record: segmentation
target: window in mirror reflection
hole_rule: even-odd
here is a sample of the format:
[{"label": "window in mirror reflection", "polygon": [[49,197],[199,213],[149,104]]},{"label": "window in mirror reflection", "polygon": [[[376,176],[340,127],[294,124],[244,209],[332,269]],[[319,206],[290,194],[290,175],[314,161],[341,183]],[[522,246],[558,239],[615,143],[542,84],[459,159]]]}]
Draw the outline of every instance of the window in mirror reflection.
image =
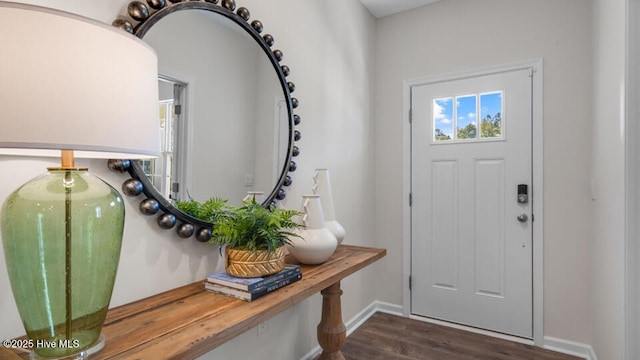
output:
[{"label": "window in mirror reflection", "polygon": [[173,157],[175,120],[173,116],[174,112],[174,99],[159,101],[159,118],[161,153],[158,158],[149,160],[142,161],[142,167],[146,175],[151,181],[155,188],[166,198],[171,198],[172,176],[172,171]]}]

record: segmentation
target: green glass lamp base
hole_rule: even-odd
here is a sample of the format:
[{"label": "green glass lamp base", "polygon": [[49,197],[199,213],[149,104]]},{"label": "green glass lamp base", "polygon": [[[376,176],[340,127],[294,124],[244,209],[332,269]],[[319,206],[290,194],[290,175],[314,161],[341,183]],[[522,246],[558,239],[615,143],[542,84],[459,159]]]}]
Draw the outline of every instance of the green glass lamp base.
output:
[{"label": "green glass lamp base", "polygon": [[120,194],[108,184],[83,169],[53,169],[23,185],[6,199],[0,215],[0,228],[8,273],[15,301],[28,337],[33,343],[33,359],[83,359],[80,354],[101,349],[105,343],[99,339],[111,297],[119,261],[124,223],[124,206]]},{"label": "green glass lamp base", "polygon": [[50,358],[52,357],[42,357],[34,351],[30,351],[30,360],[85,360],[90,358],[93,354],[97,353],[103,349],[105,344],[105,336],[101,333],[97,341],[92,345],[88,348],[78,353],[73,354],[60,357]]}]

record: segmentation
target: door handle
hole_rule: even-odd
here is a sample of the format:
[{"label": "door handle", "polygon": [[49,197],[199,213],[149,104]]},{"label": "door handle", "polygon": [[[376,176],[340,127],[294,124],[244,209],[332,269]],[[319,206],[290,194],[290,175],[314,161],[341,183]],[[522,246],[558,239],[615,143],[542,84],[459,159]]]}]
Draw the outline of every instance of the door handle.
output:
[{"label": "door handle", "polygon": [[528,215],[526,213],[522,213],[518,215],[517,216],[517,220],[522,223],[529,221],[528,220]]}]

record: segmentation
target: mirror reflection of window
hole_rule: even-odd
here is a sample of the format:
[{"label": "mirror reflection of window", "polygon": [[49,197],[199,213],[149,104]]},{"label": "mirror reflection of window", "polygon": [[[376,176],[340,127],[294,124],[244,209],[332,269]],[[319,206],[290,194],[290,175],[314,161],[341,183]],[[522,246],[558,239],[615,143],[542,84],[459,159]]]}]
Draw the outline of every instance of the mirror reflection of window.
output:
[{"label": "mirror reflection of window", "polygon": [[145,174],[151,181],[155,188],[166,198],[171,198],[172,178],[172,166],[174,154],[173,153],[175,121],[173,116],[174,112],[174,99],[159,101],[159,118],[161,153],[158,158],[143,161],[142,163]]},{"label": "mirror reflection of window", "polygon": [[275,96],[275,111],[273,127],[274,132],[273,149],[273,158],[274,160],[272,165],[271,182],[264,185],[268,188],[268,184],[276,183],[280,175],[280,171],[285,165],[286,153],[288,149],[288,128],[287,124],[288,118],[288,113],[285,100],[283,96]]}]

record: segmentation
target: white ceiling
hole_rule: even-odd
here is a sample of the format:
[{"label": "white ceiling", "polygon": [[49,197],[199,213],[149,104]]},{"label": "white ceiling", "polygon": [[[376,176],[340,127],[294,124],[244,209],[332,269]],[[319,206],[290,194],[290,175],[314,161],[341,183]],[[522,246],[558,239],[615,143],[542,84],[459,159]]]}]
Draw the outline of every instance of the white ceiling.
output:
[{"label": "white ceiling", "polygon": [[359,0],[363,5],[368,8],[371,13],[377,18],[408,10],[436,2],[441,0]]}]

